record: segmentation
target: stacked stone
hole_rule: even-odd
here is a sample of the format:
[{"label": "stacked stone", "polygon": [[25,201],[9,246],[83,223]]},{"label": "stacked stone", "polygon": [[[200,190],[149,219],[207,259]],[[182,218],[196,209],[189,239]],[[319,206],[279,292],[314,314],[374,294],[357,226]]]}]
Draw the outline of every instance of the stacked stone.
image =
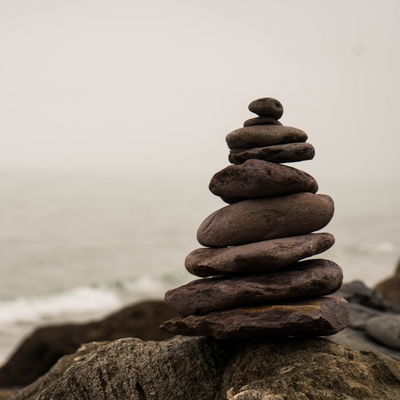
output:
[{"label": "stacked stone", "polygon": [[253,101],[248,108],[259,116],[248,120],[243,127],[228,134],[226,140],[230,151],[229,160],[232,164],[214,175],[210,183],[210,191],[229,204],[213,213],[202,222],[197,233],[198,242],[205,247],[195,250],[186,257],[185,266],[190,273],[202,278],[167,292],[165,298],[168,305],[182,317],[167,321],[160,327],[172,333],[193,336],[213,336],[220,339],[245,338],[270,335],[317,336],[331,335],[345,328],[349,322],[349,307],[343,297],[331,295],[341,287],[343,276],[341,268],[332,261],[323,259],[301,260],[323,252],[334,244],[334,237],[328,233],[314,233],[327,225],[334,214],[334,203],[328,195],[316,194],[319,186],[312,176],[300,170],[280,164],[312,159],[315,153],[313,146],[305,142],[308,138],[305,132],[295,128],[284,126],[278,121],[284,112],[280,102],[269,97]]}]

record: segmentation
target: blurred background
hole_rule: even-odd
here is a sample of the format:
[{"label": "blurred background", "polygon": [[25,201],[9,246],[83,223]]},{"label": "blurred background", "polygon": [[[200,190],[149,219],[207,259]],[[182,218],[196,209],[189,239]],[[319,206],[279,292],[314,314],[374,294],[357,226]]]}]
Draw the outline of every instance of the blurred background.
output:
[{"label": "blurred background", "polygon": [[165,291],[194,279],[184,268],[184,257],[197,247],[196,230],[205,217],[225,204],[207,190],[212,175],[229,164],[225,136],[253,115],[246,109],[251,100],[271,96],[281,101],[285,111],[281,123],[304,130],[317,151],[314,160],[292,165],[315,176],[322,192],[330,195],[336,203],[336,215],[325,230],[336,235],[336,245],[323,255],[342,266],[346,281],[361,279],[371,287],[391,274],[400,255],[400,173],[398,119],[400,100],[400,3],[395,1],[341,0],[322,2],[315,0],[201,0],[72,0],[57,2],[49,0],[3,0],[0,4],[0,266],[0,361],[4,360],[27,333],[43,324],[99,318],[139,299],[162,298]]}]

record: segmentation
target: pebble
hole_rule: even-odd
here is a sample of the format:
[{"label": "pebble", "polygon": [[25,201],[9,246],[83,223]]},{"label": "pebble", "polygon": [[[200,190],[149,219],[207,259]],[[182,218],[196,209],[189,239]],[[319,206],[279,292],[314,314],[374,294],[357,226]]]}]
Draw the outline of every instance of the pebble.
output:
[{"label": "pebble", "polygon": [[391,348],[396,349],[400,349],[400,315],[385,315],[370,319],[367,324],[366,329],[367,334],[379,342]]},{"label": "pebble", "polygon": [[282,117],[283,113],[283,107],[281,103],[276,99],[267,97],[268,98],[261,98],[253,101],[249,104],[248,109],[259,116],[269,116],[274,118],[278,120]]},{"label": "pebble", "polygon": [[225,138],[228,146],[231,149],[261,147],[279,144],[301,142],[306,142],[308,138],[307,134],[303,131],[299,129],[287,126],[279,125],[256,125],[237,129],[229,133]]},{"label": "pebble", "polygon": [[287,266],[300,260],[323,252],[333,246],[335,239],[333,235],[329,233],[312,233],[310,234],[269,240],[238,246],[219,248],[200,248],[193,251],[185,258],[185,268],[192,274],[200,277],[204,277],[223,274],[242,273],[255,273],[270,272]]},{"label": "pebble", "polygon": [[243,125],[244,127],[256,125],[270,125],[268,124],[275,125],[282,125],[282,123],[271,117],[255,117],[257,118],[252,118],[245,121]]},{"label": "pebble", "polygon": [[243,148],[231,149],[229,156],[229,161],[233,164],[240,164],[249,159],[258,159],[278,163],[295,162],[314,159],[315,153],[315,149],[310,143],[289,143],[288,144],[276,145],[247,149],[249,148]]},{"label": "pebble", "polygon": [[165,295],[165,301],[172,310],[183,316],[194,314],[203,314],[211,311],[220,310],[242,306],[271,303],[293,298],[300,299],[305,297],[332,294],[340,288],[343,278],[343,273],[340,267],[332,261],[320,259],[314,259],[292,264],[276,272],[235,277],[219,277],[195,280],[187,284],[169,291]]},{"label": "pebble", "polygon": [[206,218],[199,227],[197,233],[197,239],[201,245],[211,247],[223,247],[239,245],[273,239],[307,234],[321,229],[328,224],[334,214],[334,204],[332,199],[327,195],[307,193],[296,193],[285,196],[245,200],[219,209]]},{"label": "pebble", "polygon": [[287,166],[269,162],[267,161],[250,159],[239,165],[231,165],[216,173],[211,180],[209,186],[210,191],[214,194],[221,197],[226,203],[232,203],[249,198],[278,196],[301,192],[307,192],[316,193],[318,189],[318,185],[315,179],[310,175],[303,171]]},{"label": "pebble", "polygon": [[342,330],[349,324],[349,310],[347,302],[341,297],[332,295],[303,300],[299,299],[291,302],[279,302],[273,304],[245,307],[216,311],[201,315],[191,315],[166,321],[160,328],[175,334],[191,336],[213,336],[219,339],[236,339],[272,336],[325,336],[334,334]]}]

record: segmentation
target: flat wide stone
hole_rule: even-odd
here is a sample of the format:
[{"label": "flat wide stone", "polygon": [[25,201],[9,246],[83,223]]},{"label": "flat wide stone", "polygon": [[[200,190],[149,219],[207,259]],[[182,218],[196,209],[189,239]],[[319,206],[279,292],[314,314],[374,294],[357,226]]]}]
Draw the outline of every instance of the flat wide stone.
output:
[{"label": "flat wide stone", "polygon": [[244,306],[278,302],[283,300],[330,294],[335,292],[340,288],[343,278],[343,273],[340,267],[332,261],[320,259],[316,259],[296,263],[276,272],[236,277],[220,277],[199,279],[177,288],[167,291],[165,295],[165,300],[168,306],[180,315],[185,316],[193,314],[202,314],[214,311]]},{"label": "flat wide stone", "polygon": [[226,141],[230,149],[261,147],[285,143],[304,142],[309,138],[306,133],[299,129],[287,126],[279,125],[255,125],[234,130],[226,136]]},{"label": "flat wide stone", "polygon": [[334,204],[332,199],[327,195],[307,193],[297,193],[285,196],[245,200],[219,209],[206,218],[197,230],[197,239],[201,245],[211,247],[223,247],[239,245],[279,238],[301,235],[320,230],[330,222],[334,212]]},{"label": "flat wide stone", "polygon": [[258,159],[278,163],[295,162],[314,159],[315,153],[315,149],[311,144],[307,143],[287,143],[289,144],[275,145],[264,147],[258,147],[249,149],[243,148],[231,149],[229,156],[229,161],[234,164],[240,164],[249,159]]},{"label": "flat wide stone", "polygon": [[270,272],[281,268],[300,260],[323,252],[330,248],[335,242],[334,236],[328,233],[313,233],[303,235],[264,241],[238,246],[219,248],[201,248],[193,251],[185,258],[185,267],[191,274],[202,277],[225,274],[240,273],[255,273]]},{"label": "flat wide stone", "polygon": [[332,295],[303,300],[278,303],[271,305],[263,305],[210,312],[204,315],[191,315],[187,317],[175,318],[164,323],[160,328],[175,334],[190,336],[213,336],[219,339],[235,339],[259,337],[288,335],[293,336],[326,336],[334,334],[346,328],[349,322],[349,308],[347,302],[341,297]]},{"label": "flat wide stone", "polygon": [[304,192],[316,193],[318,189],[318,185],[315,179],[310,175],[303,171],[287,166],[261,160],[250,159],[239,165],[231,165],[216,173],[211,180],[209,186],[210,191],[214,194],[221,197],[226,203],[233,203],[248,198],[279,196],[293,193]]}]

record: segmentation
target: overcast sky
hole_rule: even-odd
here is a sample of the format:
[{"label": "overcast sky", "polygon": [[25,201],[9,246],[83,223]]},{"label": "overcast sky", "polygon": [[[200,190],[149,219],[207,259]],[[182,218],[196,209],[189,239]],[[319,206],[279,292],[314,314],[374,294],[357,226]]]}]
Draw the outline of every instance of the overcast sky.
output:
[{"label": "overcast sky", "polygon": [[199,172],[209,176],[228,165],[225,135],[242,126],[243,121],[254,116],[246,108],[252,100],[262,97],[274,97],[281,101],[285,110],[281,123],[303,129],[316,149],[315,160],[303,163],[300,167],[320,179],[330,176],[336,179],[397,178],[400,172],[399,139],[400,79],[400,1],[339,0],[331,1],[309,0],[66,0],[1,0],[0,5],[0,168],[34,168],[186,172]]}]

